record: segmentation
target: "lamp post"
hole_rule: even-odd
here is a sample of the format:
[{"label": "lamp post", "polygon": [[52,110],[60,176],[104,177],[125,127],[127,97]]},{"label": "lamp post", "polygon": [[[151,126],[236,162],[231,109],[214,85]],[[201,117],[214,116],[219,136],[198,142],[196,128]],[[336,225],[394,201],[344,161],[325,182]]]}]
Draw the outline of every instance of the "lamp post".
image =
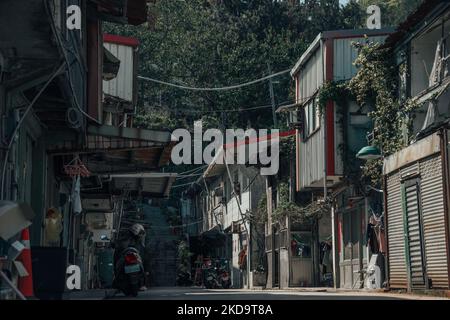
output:
[{"label": "lamp post", "polygon": [[365,146],[367,147],[363,147],[357,154],[356,157],[359,159],[368,161],[369,160],[377,160],[383,158],[381,151],[377,147],[373,146]]},{"label": "lamp post", "polygon": [[[357,153],[356,158],[367,161],[383,159],[384,157],[380,149],[375,146],[369,145],[364,147]],[[387,278],[387,257],[384,257],[384,273],[385,281]],[[365,201],[366,211],[366,220],[368,221],[369,218],[368,213],[368,200],[367,196]],[[369,257],[370,253],[368,246],[366,249],[367,253],[366,252],[367,258],[367,265],[369,265],[370,255]],[[379,190],[371,186],[367,186],[368,188],[377,192],[381,193],[385,192],[383,190]]]}]

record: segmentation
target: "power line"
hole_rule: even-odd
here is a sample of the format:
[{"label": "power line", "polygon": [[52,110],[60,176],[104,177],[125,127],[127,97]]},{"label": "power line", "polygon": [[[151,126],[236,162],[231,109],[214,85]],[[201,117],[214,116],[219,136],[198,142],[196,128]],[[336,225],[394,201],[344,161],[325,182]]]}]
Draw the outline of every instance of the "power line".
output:
[{"label": "power line", "polygon": [[[183,109],[175,110],[166,110],[169,112],[177,114],[196,114],[217,113],[223,113],[221,112],[230,113],[243,112],[248,111],[264,109],[272,108],[272,105],[261,105],[263,106],[247,107],[249,108],[243,107],[238,108],[240,109],[236,109],[214,110],[204,110],[206,111],[198,110],[181,110]],[[279,105],[279,107],[288,106],[294,101],[285,101]],[[149,109],[156,109],[154,108],[150,107]],[[162,106],[160,107],[164,108],[166,107]]]},{"label": "power line", "polygon": [[252,85],[258,83],[268,80],[281,75],[289,73],[292,70],[289,69],[282,71],[251,81],[240,84],[222,87],[207,88],[195,87],[185,86],[163,81],[156,79],[151,78],[142,76],[138,76],[138,79],[152,82],[173,87],[184,90],[199,91],[225,91],[237,89]]}]

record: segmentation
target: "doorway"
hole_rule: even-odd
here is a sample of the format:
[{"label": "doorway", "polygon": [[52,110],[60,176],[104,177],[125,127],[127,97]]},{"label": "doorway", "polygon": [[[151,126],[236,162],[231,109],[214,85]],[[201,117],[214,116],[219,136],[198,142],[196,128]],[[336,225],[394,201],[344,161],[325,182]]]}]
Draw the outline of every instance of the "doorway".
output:
[{"label": "doorway", "polygon": [[361,274],[360,272],[363,267],[364,252],[363,248],[364,240],[364,228],[363,224],[364,220],[364,207],[360,206],[360,207],[349,209],[340,214],[341,228],[342,234],[340,238],[342,239],[340,257],[340,287],[348,289],[359,289]]}]

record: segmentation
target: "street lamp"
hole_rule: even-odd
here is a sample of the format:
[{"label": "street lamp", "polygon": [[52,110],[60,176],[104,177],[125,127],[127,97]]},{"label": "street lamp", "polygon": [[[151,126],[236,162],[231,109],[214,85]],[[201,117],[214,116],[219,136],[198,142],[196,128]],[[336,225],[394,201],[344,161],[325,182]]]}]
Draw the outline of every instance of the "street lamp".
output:
[{"label": "street lamp", "polygon": [[[376,160],[384,158],[384,157],[380,149],[374,146],[369,145],[364,147],[357,153],[356,158],[367,161],[374,160]],[[385,280],[388,279],[387,268],[387,260],[383,253],[381,253],[384,259],[384,276]],[[376,191],[376,192],[380,193],[384,193],[384,191],[383,190],[379,190],[371,186],[366,186],[367,189]],[[369,259],[370,255],[369,248],[368,247],[366,248],[367,252],[367,256]],[[368,207],[368,199],[367,197],[365,201],[366,203],[366,208]],[[366,209],[366,219],[368,219],[368,210]]]},{"label": "street lamp", "polygon": [[382,158],[382,156],[381,152],[377,147],[373,146],[368,146],[364,147],[358,152],[356,156],[358,159],[367,160],[376,160]]}]

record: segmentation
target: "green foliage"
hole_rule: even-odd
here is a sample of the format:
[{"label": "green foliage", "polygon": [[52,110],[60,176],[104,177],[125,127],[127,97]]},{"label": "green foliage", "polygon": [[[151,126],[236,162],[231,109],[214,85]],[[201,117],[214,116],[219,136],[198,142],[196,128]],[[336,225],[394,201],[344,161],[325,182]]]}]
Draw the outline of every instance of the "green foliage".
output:
[{"label": "green foliage", "polygon": [[283,223],[287,216],[290,218],[291,222],[296,223],[310,223],[319,218],[320,218],[321,214],[327,210],[324,206],[315,202],[309,205],[305,206],[301,206],[294,202],[289,200],[289,187],[287,183],[281,182],[277,188],[279,197],[277,207],[273,212],[272,217],[273,222]]},{"label": "green foliage", "polygon": [[317,104],[319,109],[320,114],[323,116],[326,109],[327,104],[329,100],[336,102],[336,106],[340,109],[338,111],[341,113],[345,111],[343,109],[346,103],[351,97],[351,92],[348,88],[347,82],[339,82],[329,81],[324,84],[321,88],[318,94],[317,100]]},{"label": "green foliage", "polygon": [[[104,27],[106,32],[136,37],[140,40],[139,55],[139,74],[179,84],[200,87],[216,87],[245,82],[268,74],[270,65],[271,72],[289,69],[320,31],[361,27],[361,9],[353,1],[342,9],[338,0],[309,0],[301,2],[263,0],[243,1],[166,0],[157,2],[152,8],[157,18],[151,29],[147,26],[134,27],[109,24]],[[207,116],[207,120],[211,125],[222,124],[227,128],[238,127],[269,128],[273,126],[271,107],[253,110],[255,106],[270,105],[270,96],[267,82],[236,90],[223,92],[196,92],[181,90],[153,83],[141,82],[140,87],[140,117],[138,122],[140,126],[152,128],[159,126],[170,129],[176,127],[191,127],[194,120]],[[287,74],[274,79],[276,104],[292,101],[292,82]],[[222,113],[221,109],[236,111]]]},{"label": "green foliage", "polygon": [[189,265],[190,267],[190,260],[193,254],[193,253],[190,252],[188,244],[184,241],[180,241],[177,248],[178,267],[178,271],[185,272],[189,272],[190,270]]},{"label": "green foliage", "polygon": [[264,224],[268,221],[267,202],[267,198],[264,194],[259,201],[256,211],[252,218],[253,218],[253,221],[258,224]]},{"label": "green foliage", "polygon": [[[355,44],[359,50],[359,54],[355,64],[359,67],[359,71],[349,84],[349,88],[354,94],[358,103],[363,106],[368,104],[373,111],[369,113],[369,117],[374,120],[373,145],[381,149],[385,156],[389,155],[401,149],[404,145],[400,129],[403,124],[402,107],[397,97],[398,87],[398,70],[392,54],[386,49],[380,47],[380,44],[370,42],[367,45]],[[382,161],[368,161],[363,170],[364,176],[370,178],[375,185],[381,185],[381,171]]]},{"label": "green foliage", "polygon": [[380,7],[381,11],[382,27],[396,27],[400,23],[404,21],[408,15],[416,9],[424,0],[360,0],[359,3],[362,8],[365,12],[368,6],[373,5],[377,5]]},{"label": "green foliage", "polygon": [[398,84],[398,69],[394,60],[394,56],[386,49],[380,48],[380,44],[371,42],[366,45],[355,44],[359,50],[359,56],[354,63],[360,68],[355,77],[350,81],[349,86],[360,105],[364,105],[368,104],[373,106],[373,110],[369,115],[375,122],[374,142],[376,146],[381,148],[387,156],[402,147],[402,142],[399,128],[402,124],[400,109],[400,104],[397,98]]}]

